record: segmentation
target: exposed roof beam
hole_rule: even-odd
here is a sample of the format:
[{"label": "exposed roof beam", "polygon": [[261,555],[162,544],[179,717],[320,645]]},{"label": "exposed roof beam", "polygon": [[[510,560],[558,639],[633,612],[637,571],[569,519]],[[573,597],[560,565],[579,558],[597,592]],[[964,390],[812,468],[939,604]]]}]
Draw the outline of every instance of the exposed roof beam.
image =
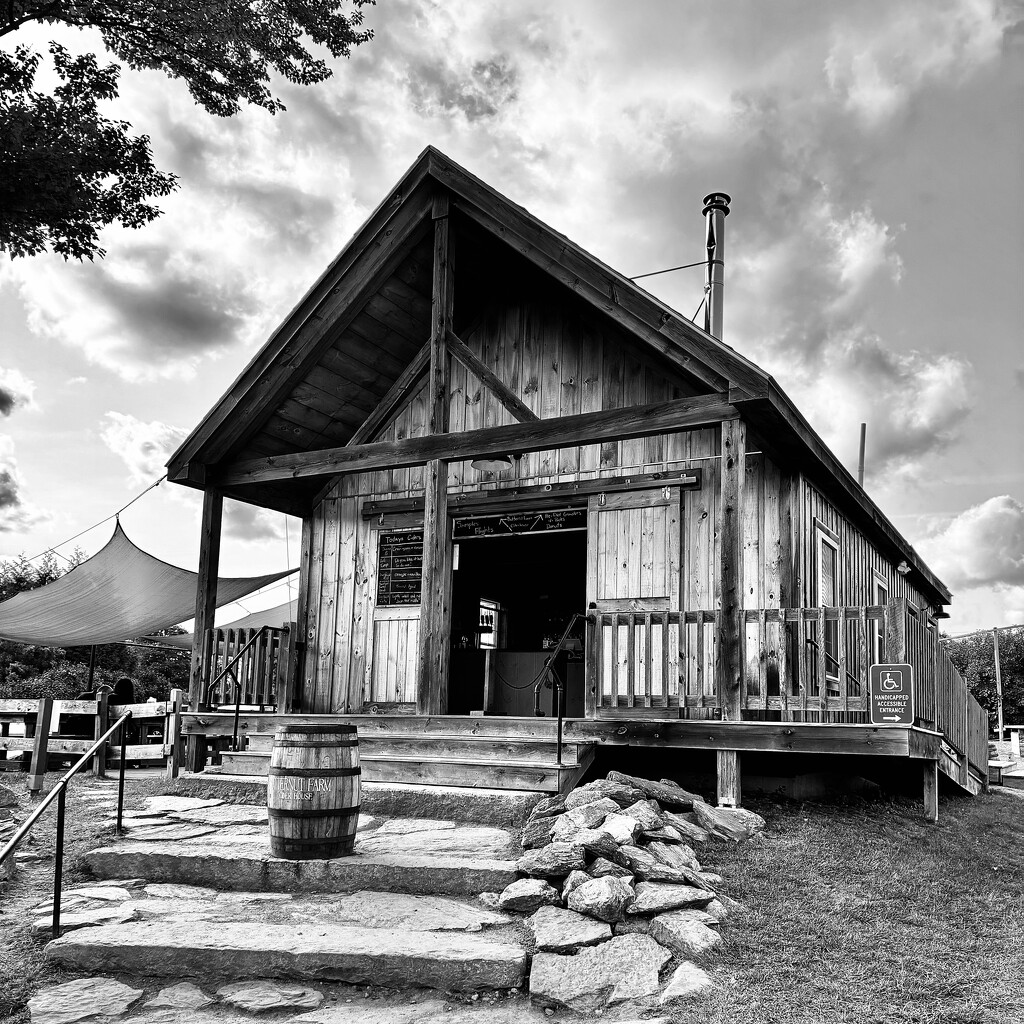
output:
[{"label": "exposed roof beam", "polygon": [[430,345],[427,341],[378,404],[358,428],[348,442],[347,446],[358,446],[370,440],[390,418],[405,399],[409,397],[422,378],[429,366],[430,358]]},{"label": "exposed roof beam", "polygon": [[448,347],[451,353],[471,372],[476,375],[502,405],[509,412],[520,422],[534,422],[541,419],[507,387],[472,351],[452,330],[448,331]]},{"label": "exposed roof beam", "polygon": [[724,392],[662,403],[589,413],[456,433],[446,433],[250,460],[223,467],[215,481],[220,487],[420,465],[434,459],[460,461],[488,455],[522,453],[601,442],[610,438],[629,439],[710,425],[737,414]]}]

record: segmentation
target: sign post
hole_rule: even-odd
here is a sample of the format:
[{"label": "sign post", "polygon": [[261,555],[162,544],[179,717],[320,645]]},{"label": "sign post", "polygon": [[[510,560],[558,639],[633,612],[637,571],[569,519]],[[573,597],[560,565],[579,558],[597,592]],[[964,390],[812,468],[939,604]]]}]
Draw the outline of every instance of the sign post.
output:
[{"label": "sign post", "polygon": [[870,666],[869,675],[869,701],[870,721],[871,725],[890,725],[913,726],[914,719],[913,670],[910,664],[879,664]]}]

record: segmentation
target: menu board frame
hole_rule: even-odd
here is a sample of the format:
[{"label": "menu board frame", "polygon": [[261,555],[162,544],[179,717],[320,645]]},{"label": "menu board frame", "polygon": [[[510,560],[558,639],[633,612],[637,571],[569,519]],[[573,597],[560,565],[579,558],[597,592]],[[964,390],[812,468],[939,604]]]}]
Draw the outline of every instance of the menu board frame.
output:
[{"label": "menu board frame", "polygon": [[376,607],[399,607],[420,606],[422,598],[423,530],[405,530],[382,531],[378,534]]}]

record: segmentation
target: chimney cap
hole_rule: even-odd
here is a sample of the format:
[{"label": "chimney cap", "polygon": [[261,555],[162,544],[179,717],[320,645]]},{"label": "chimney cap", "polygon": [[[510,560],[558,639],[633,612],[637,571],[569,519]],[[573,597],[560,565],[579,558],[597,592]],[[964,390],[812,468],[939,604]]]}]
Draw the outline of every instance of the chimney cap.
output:
[{"label": "chimney cap", "polygon": [[702,212],[705,216],[710,210],[717,209],[721,209],[726,217],[730,212],[729,205],[731,201],[731,196],[723,192],[714,192],[705,196],[703,201],[704,205]]}]

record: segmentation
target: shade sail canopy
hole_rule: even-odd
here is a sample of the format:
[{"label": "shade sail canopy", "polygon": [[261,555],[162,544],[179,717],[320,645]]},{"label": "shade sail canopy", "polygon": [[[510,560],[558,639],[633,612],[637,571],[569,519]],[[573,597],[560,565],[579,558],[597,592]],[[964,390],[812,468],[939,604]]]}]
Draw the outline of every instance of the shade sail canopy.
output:
[{"label": "shade sail canopy", "polygon": [[[257,629],[263,626],[280,627],[296,620],[297,614],[297,598],[271,608],[251,613],[232,621],[216,627],[222,630],[235,629]],[[165,646],[187,649],[191,649],[194,637],[193,632],[162,636],[146,636],[141,639]]]},{"label": "shade sail canopy", "polygon": [[[109,542],[94,556],[53,582],[0,603],[0,638],[26,644],[66,647],[108,643],[135,638],[170,626],[194,616],[199,574],[162,562],[131,543],[118,523]],[[295,571],[285,570],[274,574],[245,578],[219,578],[217,592],[217,606],[233,602]]]}]

